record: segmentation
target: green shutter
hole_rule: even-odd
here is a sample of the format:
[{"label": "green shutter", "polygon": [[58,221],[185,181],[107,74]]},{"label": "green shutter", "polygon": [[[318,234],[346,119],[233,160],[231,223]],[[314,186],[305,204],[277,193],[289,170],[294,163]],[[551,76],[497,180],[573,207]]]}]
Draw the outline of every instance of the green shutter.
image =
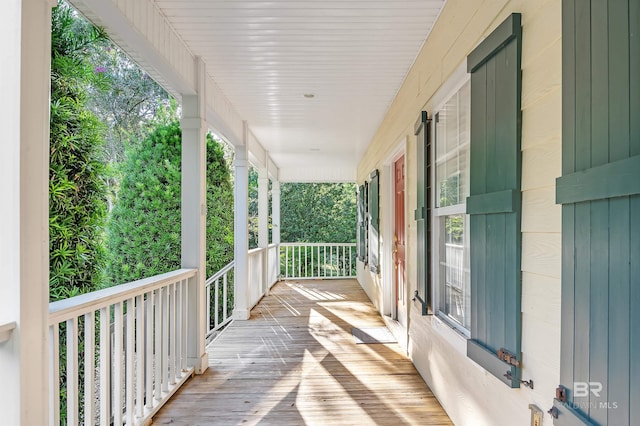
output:
[{"label": "green shutter", "polygon": [[422,315],[432,314],[431,295],[431,190],[431,154],[429,120],[426,111],[422,111],[414,127],[414,133],[417,138],[417,152],[416,156],[417,164],[417,207],[414,213],[417,227],[417,289],[414,297],[422,304]]},{"label": "green shutter", "polygon": [[365,261],[366,257],[365,222],[365,190],[364,185],[360,185],[358,189],[357,198],[357,222],[358,248],[357,246],[358,259],[363,262]]},{"label": "green shutter", "polygon": [[368,200],[369,204],[369,257],[369,267],[371,272],[378,273],[380,265],[379,252],[380,229],[379,210],[379,175],[378,170],[376,170],[370,174],[369,191],[369,196]]},{"label": "green shutter", "polygon": [[513,13],[467,57],[467,64],[471,77],[470,195],[467,201],[467,212],[470,216],[471,334],[467,349],[467,355],[512,388],[520,386],[520,367],[507,363],[497,355],[500,350],[505,350],[521,363],[521,234],[520,230],[521,212],[521,16]]},{"label": "green shutter", "polygon": [[584,423],[606,425],[640,424],[640,365],[636,357],[640,350],[640,5],[640,0],[564,0],[562,13],[563,95],[562,177],[556,181],[556,202],[562,205],[562,295],[560,384],[565,390],[567,401],[554,400],[555,425],[564,425]]}]

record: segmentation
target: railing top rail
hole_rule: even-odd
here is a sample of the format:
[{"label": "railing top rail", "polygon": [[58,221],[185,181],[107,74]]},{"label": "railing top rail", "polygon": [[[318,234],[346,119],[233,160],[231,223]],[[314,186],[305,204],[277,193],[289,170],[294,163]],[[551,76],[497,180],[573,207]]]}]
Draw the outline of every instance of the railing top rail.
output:
[{"label": "railing top rail", "polygon": [[3,324],[0,324],[0,343],[2,343],[6,341],[10,338],[13,331],[17,326],[17,323],[14,321]]},{"label": "railing top rail", "polygon": [[303,243],[298,242],[294,243],[280,243],[280,246],[312,246],[316,247],[339,246],[351,246],[355,247],[357,243]]},{"label": "railing top rail", "polygon": [[164,286],[168,284],[190,278],[196,275],[198,269],[181,269],[174,271],[96,291],[80,295],[71,298],[49,303],[49,324],[52,325],[111,305],[140,295]]},{"label": "railing top rail", "polygon": [[257,253],[259,253],[265,250],[266,249],[262,247],[258,247],[247,251],[249,256],[254,255]]},{"label": "railing top rail", "polygon": [[205,285],[206,286],[208,286],[215,281],[234,268],[235,264],[235,260],[233,260],[230,262],[217,272],[206,280]]}]

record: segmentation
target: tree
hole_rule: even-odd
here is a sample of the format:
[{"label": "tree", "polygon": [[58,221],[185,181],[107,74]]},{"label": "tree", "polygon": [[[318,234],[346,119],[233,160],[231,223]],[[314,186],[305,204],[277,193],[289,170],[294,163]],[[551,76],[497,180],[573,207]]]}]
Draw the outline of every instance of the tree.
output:
[{"label": "tree", "polygon": [[[167,124],[161,124],[128,154],[121,170],[123,181],[107,229],[107,247],[108,255],[107,273],[109,284],[114,285],[174,270],[180,268],[181,236],[181,130],[178,122],[174,121]],[[207,275],[216,271],[233,259],[233,194],[228,163],[225,158],[223,148],[208,134],[207,142]]]},{"label": "tree", "polygon": [[52,11],[50,153],[49,205],[50,247],[50,300],[57,300],[93,290],[99,285],[101,269],[104,261],[101,230],[105,217],[105,188],[103,182],[104,168],[98,157],[104,140],[104,127],[93,113],[87,108],[89,86],[100,87],[103,83],[101,75],[95,72],[88,59],[87,50],[90,45],[101,42],[106,39],[103,32],[85,21],[78,18],[74,11],[62,2]]},{"label": "tree", "polygon": [[356,184],[302,183],[282,183],[281,188],[281,241],[287,242],[334,243],[354,243],[356,239]]}]

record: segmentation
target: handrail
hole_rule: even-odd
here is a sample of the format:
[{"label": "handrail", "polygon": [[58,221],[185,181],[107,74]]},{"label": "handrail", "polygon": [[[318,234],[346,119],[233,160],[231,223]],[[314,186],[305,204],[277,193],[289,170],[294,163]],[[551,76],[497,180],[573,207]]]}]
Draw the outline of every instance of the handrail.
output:
[{"label": "handrail", "polygon": [[175,271],[54,302],[49,304],[49,350],[50,424],[59,424],[65,414],[67,424],[94,423],[98,418],[101,424],[147,424],[152,417],[171,396],[195,371],[189,361],[190,331],[193,326],[189,295],[195,283],[191,278],[196,276],[198,269],[181,269]]},{"label": "handrail", "polygon": [[13,331],[16,327],[17,325],[15,321],[0,325],[0,343],[2,343],[10,339],[11,335]]},{"label": "handrail", "polygon": [[149,292],[173,282],[184,280],[195,276],[197,269],[180,269],[174,271],[99,290],[58,301],[49,303],[49,324],[59,323],[78,316],[92,310],[98,310],[109,305],[127,300],[140,294]]},{"label": "handrail", "polygon": [[356,243],[311,243],[298,242],[294,243],[280,243],[280,273],[282,278],[289,279],[339,279],[352,278],[356,276]]},{"label": "handrail", "polygon": [[343,247],[341,246],[352,247],[356,247],[356,243],[308,243],[300,242],[290,243],[286,242],[288,243],[280,243],[281,246],[300,247],[308,246],[319,247],[334,247],[338,246]]},{"label": "handrail", "polygon": [[257,253],[261,252],[265,250],[266,249],[262,247],[258,247],[253,249],[248,250],[248,256],[250,256]]},{"label": "handrail", "polygon": [[206,280],[205,285],[206,309],[206,337],[208,339],[225,326],[233,319],[233,305],[230,296],[234,294],[234,281],[231,272],[235,270],[235,260],[234,259]]},{"label": "handrail", "polygon": [[235,267],[235,260],[232,260],[232,261],[206,280],[205,285],[207,286],[214,282],[217,278],[218,279]]}]

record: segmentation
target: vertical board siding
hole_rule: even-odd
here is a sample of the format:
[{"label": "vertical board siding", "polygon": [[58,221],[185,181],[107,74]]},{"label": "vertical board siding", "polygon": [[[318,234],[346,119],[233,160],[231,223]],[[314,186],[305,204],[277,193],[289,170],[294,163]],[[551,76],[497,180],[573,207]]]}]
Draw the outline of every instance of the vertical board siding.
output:
[{"label": "vertical board siding", "polygon": [[[575,273],[575,205],[562,206],[562,284],[561,295],[563,316],[561,323],[561,351],[560,382],[566,384],[574,382],[573,368],[574,350],[574,340],[573,336],[574,322]],[[564,0],[562,5],[563,27],[562,47],[563,53],[562,116],[564,121],[562,128],[562,174],[572,173],[575,169],[575,97],[576,91],[575,70],[575,44],[576,40],[575,23],[575,0]]]},{"label": "vertical board siding", "polygon": [[[498,359],[495,353],[503,347],[521,360],[521,236],[520,232],[521,208],[521,63],[520,14],[513,14],[468,57],[468,67],[472,69],[471,92],[471,180],[470,197],[499,193],[506,190],[514,190],[513,209],[489,213],[468,203],[467,211],[471,216],[470,225],[472,312],[472,320],[469,356],[511,387],[519,387],[520,370]],[[502,374],[509,370],[514,379],[506,379]],[[474,350],[479,344],[488,354]]]},{"label": "vertical board siding", "polygon": [[[640,411],[634,402],[640,399],[639,369],[633,357],[640,348],[640,273],[638,264],[640,256],[640,195],[614,196],[616,188],[610,188],[610,194],[603,199],[581,198],[587,201],[563,203],[562,254],[562,310],[561,385],[568,389],[569,404],[554,403],[560,414],[554,423],[558,425],[568,424],[580,417],[600,425],[637,424],[640,420]],[[638,34],[640,23],[640,0],[579,1],[564,0],[563,9],[563,176],[569,175],[639,155],[638,104],[640,81]],[[590,391],[587,396],[575,396],[575,382],[601,383],[602,391],[598,394]],[[616,169],[607,178],[615,179]],[[564,189],[559,180],[558,191]]]},{"label": "vertical board siding", "polygon": [[[640,220],[636,219],[640,217],[640,196],[636,196],[630,198],[630,230],[629,235],[636,237],[630,240],[630,281],[631,285],[630,290],[629,305],[634,308],[630,310],[629,321],[629,331],[630,335],[629,346],[630,353],[637,355],[640,351],[640,309],[637,308],[640,304],[640,271]],[[640,401],[640,386],[637,385],[637,378],[640,377],[640,363],[636,361],[630,363],[629,372],[629,376],[636,378],[636,384],[630,387],[629,401]],[[640,417],[640,404],[636,403],[630,405],[629,410],[629,417],[637,422]],[[636,17],[635,23],[640,24],[640,12]]]},{"label": "vertical board siding", "polygon": [[[630,354],[640,354],[640,293],[640,219],[640,196],[630,197],[630,230],[629,235],[635,237],[630,240],[630,278],[629,303],[631,307],[629,318],[629,331],[630,335],[629,346]],[[636,78],[640,73],[640,1],[629,1],[629,30],[632,35],[629,39],[629,72],[632,77],[629,83],[630,117],[634,118],[630,121],[630,144],[629,151],[631,156],[640,155],[640,107],[640,78]],[[634,403],[629,406],[629,420],[640,421],[640,404]],[[629,377],[634,377],[636,382],[640,375],[640,363],[636,361],[630,362],[629,371]],[[630,387],[629,401],[640,401],[640,386],[636,384]]]},{"label": "vertical board siding", "polygon": [[[481,67],[475,72],[471,74],[471,86],[474,90],[471,100],[471,123],[475,145],[475,149],[470,159],[470,169],[476,170],[472,180],[470,178],[470,193],[486,193],[486,170],[484,166],[487,160],[486,146],[487,96],[487,67]],[[484,269],[486,252],[482,251],[476,253],[472,250],[470,258],[470,267],[474,274],[476,285],[471,285],[471,335],[482,341],[486,340],[486,310],[480,308],[485,305],[485,285],[486,273]],[[471,215],[470,220],[470,229],[486,229],[486,215]],[[472,235],[478,246],[486,246],[486,232],[477,232]]]}]

